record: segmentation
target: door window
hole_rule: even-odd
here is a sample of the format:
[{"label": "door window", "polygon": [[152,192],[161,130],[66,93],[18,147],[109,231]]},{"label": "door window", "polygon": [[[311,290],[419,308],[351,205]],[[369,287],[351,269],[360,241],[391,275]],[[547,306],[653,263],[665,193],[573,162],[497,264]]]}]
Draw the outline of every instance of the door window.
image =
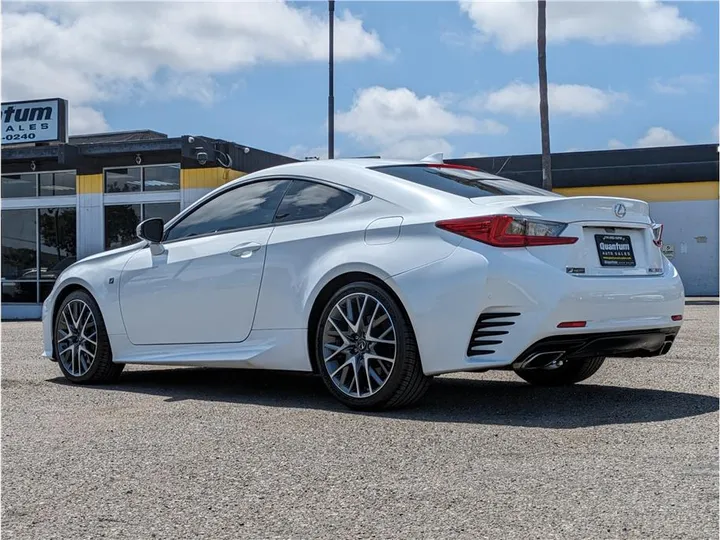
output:
[{"label": "door window", "polygon": [[270,180],[243,185],[224,192],[206,202],[176,223],[166,234],[165,241],[171,241],[189,237],[260,226],[270,224],[286,189],[291,182],[287,180]]},{"label": "door window", "polygon": [[308,181],[294,180],[285,194],[275,216],[275,222],[279,223],[315,219],[320,219],[351,203],[354,199],[353,195],[341,190],[326,185]]}]

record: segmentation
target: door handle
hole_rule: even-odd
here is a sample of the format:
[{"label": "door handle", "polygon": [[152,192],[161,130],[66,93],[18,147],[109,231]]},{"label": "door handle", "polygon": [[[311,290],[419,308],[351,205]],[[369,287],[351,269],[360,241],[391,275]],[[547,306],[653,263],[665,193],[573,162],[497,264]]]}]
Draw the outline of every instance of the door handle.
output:
[{"label": "door handle", "polygon": [[247,258],[251,256],[255,251],[259,250],[262,246],[255,242],[246,242],[241,244],[240,244],[229,251],[230,255],[236,257]]}]

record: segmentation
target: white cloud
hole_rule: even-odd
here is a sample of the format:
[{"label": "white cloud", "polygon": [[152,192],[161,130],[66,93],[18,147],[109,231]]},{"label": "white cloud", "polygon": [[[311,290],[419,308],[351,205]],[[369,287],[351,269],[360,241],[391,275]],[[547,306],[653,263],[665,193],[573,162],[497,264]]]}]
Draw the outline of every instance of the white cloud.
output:
[{"label": "white cloud", "polygon": [[685,141],[678,137],[669,130],[661,127],[650,127],[644,136],[637,141],[636,146],[641,147],[654,147],[669,146],[682,145],[686,144]]},{"label": "white cloud", "polygon": [[467,152],[461,157],[464,158],[478,158],[489,157],[485,154],[474,152]]},{"label": "white cloud", "polygon": [[383,156],[418,158],[437,151],[450,152],[453,148],[444,138],[449,136],[474,134],[497,135],[505,134],[508,130],[506,126],[494,120],[479,120],[471,116],[456,114],[447,109],[445,101],[431,96],[420,97],[407,88],[389,89],[377,86],[359,90],[349,111],[336,113],[335,123],[336,131],[347,133],[363,144],[381,149]]},{"label": "white cloud", "polygon": [[[597,44],[612,44],[659,45],[674,42],[690,35],[697,30],[697,26],[691,21],[681,16],[678,8],[655,0],[615,1],[552,1],[547,3],[547,37],[549,43],[562,43],[581,40]],[[535,46],[537,37],[537,3],[525,0],[483,1],[460,0],[461,10],[468,14],[480,36],[506,52]]]},{"label": "white cloud", "polygon": [[651,87],[654,92],[664,94],[678,94],[676,95],[686,94],[693,91],[700,91],[707,87],[710,78],[706,75],[694,75],[689,74],[668,78],[656,78],[652,80]]},{"label": "white cloud", "polygon": [[68,129],[70,135],[76,135],[100,133],[109,131],[109,126],[104,116],[101,112],[90,107],[78,106],[70,106],[68,116]]},{"label": "white cloud", "polygon": [[621,141],[617,139],[611,139],[608,143],[608,148],[611,149],[619,149],[626,148],[626,145]]},{"label": "white cloud", "polygon": [[[600,89],[586,85],[566,84],[557,84],[549,83],[548,88],[549,111],[551,116],[559,115],[580,116],[594,116],[609,110],[615,105],[628,100],[627,94]],[[500,89],[477,96],[466,103],[467,107],[477,110],[487,110],[494,113],[504,113],[519,116],[539,115],[539,89],[537,84],[529,84],[518,82],[514,82]]]},{"label": "white cloud", "polygon": [[[182,98],[209,104],[222,94],[214,77],[261,63],[319,62],[327,59],[327,19],[324,13],[296,7],[279,0],[260,2],[94,2],[76,3],[62,2],[34,3],[6,2],[3,6],[2,28],[3,70],[2,100],[11,100],[60,96],[77,106],[97,108],[101,103],[131,98],[140,100]],[[383,55],[384,47],[376,34],[365,29],[362,22],[345,9],[336,13],[335,58],[339,62]]]}]

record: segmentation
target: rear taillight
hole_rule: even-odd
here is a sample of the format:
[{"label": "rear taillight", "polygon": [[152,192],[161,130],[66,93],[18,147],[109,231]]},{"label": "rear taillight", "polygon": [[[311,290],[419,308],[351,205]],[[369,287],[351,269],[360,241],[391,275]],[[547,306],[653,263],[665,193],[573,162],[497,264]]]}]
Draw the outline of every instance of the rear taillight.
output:
[{"label": "rear taillight", "polygon": [[575,237],[565,237],[559,236],[568,224],[547,221],[527,219],[515,216],[501,215],[444,220],[437,222],[436,226],[442,229],[497,247],[521,247],[572,244],[579,239]]},{"label": "rear taillight", "polygon": [[653,242],[657,247],[662,247],[662,241],[663,225],[661,224],[653,223],[652,226],[653,238]]}]

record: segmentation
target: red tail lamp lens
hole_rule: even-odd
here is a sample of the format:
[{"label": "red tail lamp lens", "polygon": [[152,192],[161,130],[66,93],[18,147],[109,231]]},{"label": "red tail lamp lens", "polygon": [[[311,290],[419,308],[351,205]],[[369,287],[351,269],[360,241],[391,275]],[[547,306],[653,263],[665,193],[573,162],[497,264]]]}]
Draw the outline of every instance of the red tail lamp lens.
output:
[{"label": "red tail lamp lens", "polygon": [[560,235],[568,224],[539,220],[534,220],[508,215],[496,215],[445,220],[436,223],[436,227],[497,247],[523,247],[573,244],[578,241],[578,237],[564,237]]},{"label": "red tail lamp lens", "polygon": [[557,325],[558,328],[581,328],[586,327],[586,321],[568,321],[566,322],[562,322]]}]

